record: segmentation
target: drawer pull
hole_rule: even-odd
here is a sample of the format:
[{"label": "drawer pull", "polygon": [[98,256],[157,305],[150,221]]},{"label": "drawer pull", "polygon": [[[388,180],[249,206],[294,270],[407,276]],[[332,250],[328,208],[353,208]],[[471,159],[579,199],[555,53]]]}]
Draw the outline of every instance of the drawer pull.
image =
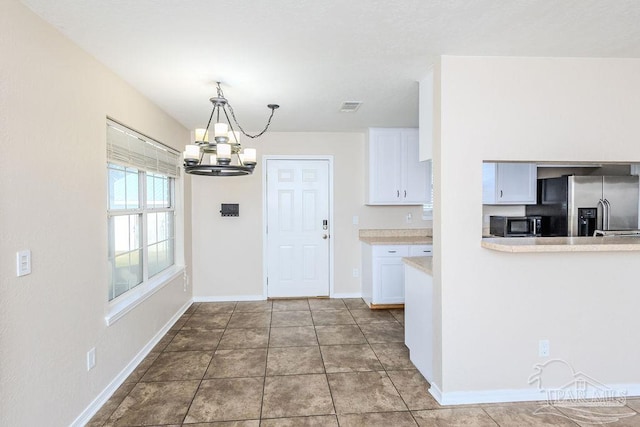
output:
[{"label": "drawer pull", "polygon": [[393,250],[389,250],[388,253],[395,253],[398,251]]}]

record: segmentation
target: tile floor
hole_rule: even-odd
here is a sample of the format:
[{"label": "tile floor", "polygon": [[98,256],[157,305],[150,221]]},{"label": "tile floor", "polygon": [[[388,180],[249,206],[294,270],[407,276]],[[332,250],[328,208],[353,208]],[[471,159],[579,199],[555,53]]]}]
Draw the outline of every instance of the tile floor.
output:
[{"label": "tile floor", "polygon": [[[531,426],[544,425],[575,426],[579,424],[559,415],[533,415],[539,405],[532,403],[442,407],[428,393],[428,384],[411,363],[404,345],[403,310],[370,311],[361,299],[300,299],[252,302],[194,303],[92,419],[88,426],[173,426],[188,425],[201,427],[314,426],[377,426],[392,427],[415,426]],[[640,426],[640,400],[632,400],[625,409],[631,416],[608,426]]]}]

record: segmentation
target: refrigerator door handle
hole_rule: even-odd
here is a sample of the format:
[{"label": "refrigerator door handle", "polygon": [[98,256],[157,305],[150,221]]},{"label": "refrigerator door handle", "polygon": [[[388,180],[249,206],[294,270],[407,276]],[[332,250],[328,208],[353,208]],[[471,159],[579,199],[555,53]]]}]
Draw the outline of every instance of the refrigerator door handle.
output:
[{"label": "refrigerator door handle", "polygon": [[602,204],[602,230],[608,230],[608,210],[604,200],[600,199],[598,202],[598,205]]},{"label": "refrigerator door handle", "polygon": [[609,230],[610,228],[611,210],[611,205],[608,199],[604,199],[604,202],[606,206],[607,225],[607,228],[605,229]]}]

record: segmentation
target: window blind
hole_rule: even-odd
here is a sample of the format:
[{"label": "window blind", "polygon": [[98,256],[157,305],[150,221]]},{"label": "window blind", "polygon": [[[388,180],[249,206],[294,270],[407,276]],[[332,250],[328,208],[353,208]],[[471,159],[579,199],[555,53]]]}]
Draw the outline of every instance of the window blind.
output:
[{"label": "window blind", "polygon": [[112,121],[107,120],[107,161],[149,172],[162,174],[174,178],[179,177],[179,152],[156,141]]}]

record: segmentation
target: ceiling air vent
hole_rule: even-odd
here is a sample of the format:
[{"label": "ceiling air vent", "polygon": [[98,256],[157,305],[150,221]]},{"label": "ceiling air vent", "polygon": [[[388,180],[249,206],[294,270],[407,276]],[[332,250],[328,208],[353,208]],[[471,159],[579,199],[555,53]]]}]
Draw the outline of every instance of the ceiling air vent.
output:
[{"label": "ceiling air vent", "polygon": [[347,101],[343,102],[340,108],[341,113],[342,112],[355,112],[358,110],[362,103],[361,101]]}]

